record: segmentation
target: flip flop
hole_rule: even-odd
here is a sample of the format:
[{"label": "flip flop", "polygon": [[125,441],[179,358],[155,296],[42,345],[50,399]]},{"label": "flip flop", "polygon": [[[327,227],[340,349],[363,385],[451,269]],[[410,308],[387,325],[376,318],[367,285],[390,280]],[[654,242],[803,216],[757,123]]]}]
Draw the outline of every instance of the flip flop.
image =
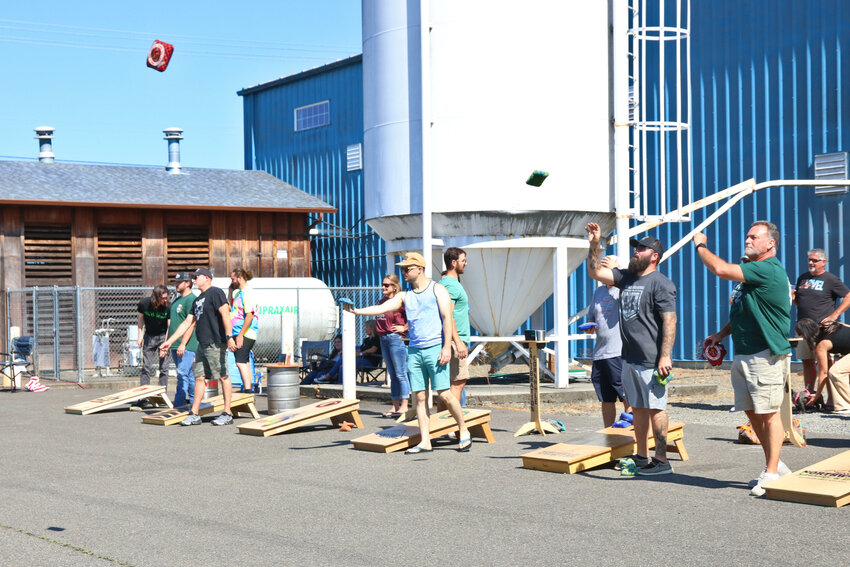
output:
[{"label": "flip flop", "polygon": [[427,453],[433,452],[433,449],[426,449],[419,445],[410,448],[405,451],[405,454],[410,454],[410,455],[414,454]]},{"label": "flip flop", "polygon": [[406,414],[406,412],[391,412],[391,415],[388,417],[397,418],[398,418]]},{"label": "flip flop", "polygon": [[384,413],[383,412],[382,417],[387,418],[393,417],[398,415],[398,412],[388,411]]},{"label": "flip flop", "polygon": [[458,447],[458,452],[468,452],[472,445],[471,437],[467,437],[460,440]]}]

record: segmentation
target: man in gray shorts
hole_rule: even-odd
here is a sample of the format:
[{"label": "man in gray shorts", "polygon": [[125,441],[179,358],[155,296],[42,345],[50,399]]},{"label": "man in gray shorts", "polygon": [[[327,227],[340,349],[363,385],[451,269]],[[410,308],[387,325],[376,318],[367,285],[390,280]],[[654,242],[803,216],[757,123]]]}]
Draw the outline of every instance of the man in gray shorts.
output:
[{"label": "man in gray shorts", "polygon": [[788,360],[791,351],[789,339],[791,299],[790,284],[784,268],[775,256],[780,237],[777,227],[768,221],[756,221],[751,226],[745,238],[745,254],[751,261],[739,265],[727,263],[711,252],[706,245],[707,237],[701,233],[692,237],[697,253],[710,272],[721,278],[741,283],[731,300],[730,321],[722,330],[709,337],[710,344],[715,345],[728,335],[732,335],[735,354],[731,374],[736,409],[745,411],[764,451],[765,467],[762,473],[750,483],[752,496],[761,496],[766,493],[762,485],[791,472],[780,460],[780,454],[785,435],[779,412],[785,390],[785,382],[788,378]]},{"label": "man in gray shorts", "polygon": [[[623,344],[622,354],[623,366],[622,381],[628,403],[633,409],[637,454],[631,457],[637,467],[637,474],[643,476],[673,473],[666,454],[668,427],[666,378],[672,371],[672,352],[676,331],[676,289],[674,284],[656,269],[663,256],[664,248],[657,238],[646,236],[639,240],[631,239],[634,252],[627,270],[605,268],[598,259],[598,249],[601,234],[599,224],[589,222],[586,228],[590,245],[587,261],[589,277],[608,285],[613,285],[620,290],[619,305],[620,330]],[[648,439],[650,424],[655,441],[655,457],[649,460]]]}]

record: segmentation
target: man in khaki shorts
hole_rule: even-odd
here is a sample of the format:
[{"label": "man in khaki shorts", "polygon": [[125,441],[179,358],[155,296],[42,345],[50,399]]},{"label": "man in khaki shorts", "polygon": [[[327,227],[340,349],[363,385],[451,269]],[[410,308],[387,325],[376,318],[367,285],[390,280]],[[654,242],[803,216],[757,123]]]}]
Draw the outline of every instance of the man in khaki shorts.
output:
[{"label": "man in khaki shorts", "polygon": [[[444,261],[446,269],[440,282],[448,291],[453,305],[454,329],[452,339],[452,357],[450,361],[450,388],[453,395],[458,401],[462,401],[462,393],[469,376],[468,367],[465,360],[468,353],[468,346],[470,339],[469,307],[468,296],[460,281],[460,276],[464,273],[466,265],[466,252],[459,248],[451,247],[444,252]],[[446,409],[441,399],[437,406],[440,411]]]},{"label": "man in khaki shorts", "polygon": [[701,233],[694,236],[693,240],[699,257],[711,272],[721,278],[741,283],[731,300],[730,321],[722,330],[709,337],[710,344],[715,345],[728,335],[732,335],[735,352],[731,373],[731,379],[735,397],[735,408],[746,413],[761,443],[765,459],[765,467],[759,477],[750,482],[752,496],[761,496],[766,493],[762,485],[791,472],[779,459],[785,433],[779,412],[788,378],[788,360],[791,350],[789,340],[791,298],[789,281],[784,268],[775,256],[780,237],[777,227],[768,221],[756,221],[751,226],[745,238],[745,254],[750,261],[741,265],[727,263],[711,252],[706,245],[707,237]]}]

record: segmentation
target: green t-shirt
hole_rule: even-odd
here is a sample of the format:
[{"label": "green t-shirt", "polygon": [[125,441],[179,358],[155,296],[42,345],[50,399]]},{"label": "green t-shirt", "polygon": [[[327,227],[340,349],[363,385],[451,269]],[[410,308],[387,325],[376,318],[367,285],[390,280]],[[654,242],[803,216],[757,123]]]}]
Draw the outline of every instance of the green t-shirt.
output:
[{"label": "green t-shirt", "polygon": [[468,344],[470,338],[469,306],[467,293],[456,277],[445,276],[438,282],[446,288],[454,305],[453,314],[459,337]]},{"label": "green t-shirt", "polygon": [[[192,304],[197,296],[191,293],[184,297],[180,297],[173,302],[171,306],[170,316],[171,324],[170,333],[173,333],[186,318],[191,311]],[[186,347],[186,351],[196,352],[198,349],[198,344],[194,330]],[[170,346],[171,350],[177,350],[183,339],[178,339]]]},{"label": "green t-shirt", "polygon": [[749,355],[757,353],[769,348],[773,355],[788,354],[791,350],[789,340],[791,299],[790,284],[783,266],[774,256],[763,261],[746,263],[741,265],[745,281],[733,294],[730,312],[730,321],[733,341],[736,354]]}]

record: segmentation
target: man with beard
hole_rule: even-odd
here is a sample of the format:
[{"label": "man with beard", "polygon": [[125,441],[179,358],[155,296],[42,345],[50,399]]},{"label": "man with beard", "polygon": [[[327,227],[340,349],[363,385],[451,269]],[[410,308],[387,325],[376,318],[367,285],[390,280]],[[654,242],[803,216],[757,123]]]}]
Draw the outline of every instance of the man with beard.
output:
[{"label": "man with beard", "polygon": [[[622,380],[627,399],[633,410],[637,454],[632,456],[637,468],[637,474],[643,476],[669,474],[673,472],[666,455],[668,426],[666,377],[672,372],[672,349],[675,339],[677,317],[675,307],[677,291],[674,284],[656,269],[665,249],[657,238],[650,236],[630,240],[634,252],[627,270],[609,269],[603,266],[597,258],[601,232],[598,224],[589,222],[586,228],[590,245],[587,260],[588,274],[594,279],[606,285],[613,285],[619,289],[620,330],[623,344],[622,357],[624,362]],[[649,460],[648,439],[650,425],[655,439],[655,457]]]},{"label": "man with beard", "polygon": [[767,221],[756,221],[751,226],[745,238],[745,254],[751,261],[739,265],[727,263],[709,250],[705,234],[696,234],[693,238],[697,253],[710,272],[723,279],[741,283],[732,299],[729,323],[720,331],[709,337],[709,344],[715,345],[727,336],[732,335],[735,351],[731,374],[735,400],[734,407],[746,413],[761,444],[765,459],[765,467],[759,477],[750,482],[752,496],[761,496],[765,494],[764,484],[791,472],[779,459],[785,435],[779,411],[784,395],[788,369],[787,359],[790,355],[789,331],[791,302],[790,285],[784,268],[776,257],[780,235],[777,226]]},{"label": "man with beard", "polygon": [[448,292],[444,286],[427,278],[425,274],[426,266],[423,256],[410,251],[402,262],[396,264],[401,267],[405,279],[412,287],[411,291],[401,292],[381,304],[360,308],[345,303],[344,309],[358,315],[375,316],[405,308],[409,327],[408,374],[412,391],[415,395],[416,410],[421,437],[419,444],[407,450],[406,455],[432,452],[427,401],[427,394],[429,387],[437,392],[440,399],[446,406],[459,427],[458,451],[467,452],[471,447],[471,437],[465,423],[459,401],[451,394],[448,364],[452,355],[451,348],[454,328],[451,300]]}]

